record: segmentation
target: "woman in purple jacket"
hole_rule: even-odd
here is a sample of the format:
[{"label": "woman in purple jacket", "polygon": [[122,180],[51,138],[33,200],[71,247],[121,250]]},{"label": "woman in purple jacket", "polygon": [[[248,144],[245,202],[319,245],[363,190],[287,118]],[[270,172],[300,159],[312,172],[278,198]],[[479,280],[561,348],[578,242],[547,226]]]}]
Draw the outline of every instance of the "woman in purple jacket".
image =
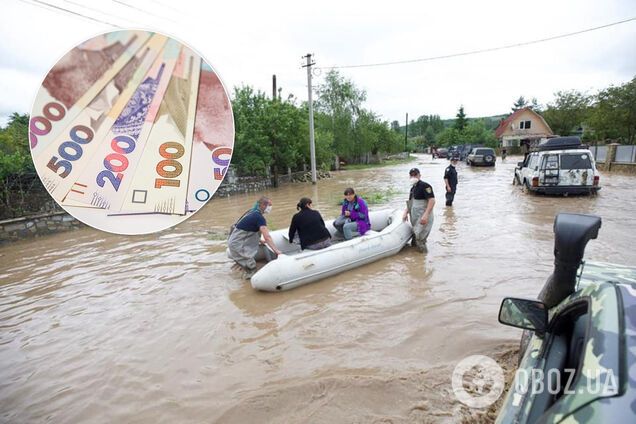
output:
[{"label": "woman in purple jacket", "polygon": [[343,234],[346,240],[353,238],[355,232],[363,235],[369,230],[371,226],[368,213],[368,208],[366,203],[362,198],[357,196],[353,188],[347,188],[344,192],[345,199],[342,204],[341,215],[334,221],[333,225],[339,232]]}]

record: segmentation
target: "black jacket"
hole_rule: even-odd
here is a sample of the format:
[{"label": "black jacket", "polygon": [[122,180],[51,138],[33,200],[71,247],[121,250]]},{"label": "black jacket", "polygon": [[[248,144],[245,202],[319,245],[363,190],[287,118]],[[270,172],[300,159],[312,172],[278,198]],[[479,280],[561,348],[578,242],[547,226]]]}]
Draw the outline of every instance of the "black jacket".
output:
[{"label": "black jacket", "polygon": [[325,226],[324,222],[319,212],[311,209],[304,209],[293,216],[289,230],[289,242],[292,243],[297,230],[301,243],[301,247],[303,250],[308,246],[324,240],[331,237],[330,233]]}]

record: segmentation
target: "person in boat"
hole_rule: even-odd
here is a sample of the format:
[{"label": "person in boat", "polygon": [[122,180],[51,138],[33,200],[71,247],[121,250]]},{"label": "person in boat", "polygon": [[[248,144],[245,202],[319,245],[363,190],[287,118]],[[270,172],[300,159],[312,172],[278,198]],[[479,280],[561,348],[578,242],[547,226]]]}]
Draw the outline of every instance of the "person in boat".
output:
[{"label": "person in boat", "polygon": [[256,266],[255,257],[258,251],[260,241],[262,236],[265,244],[269,246],[273,252],[279,255],[281,254],[270,235],[264,215],[272,211],[272,201],[266,197],[261,197],[255,204],[253,208],[240,218],[228,239],[228,257],[236,262],[244,271],[243,278],[248,279],[256,272]]},{"label": "person in boat", "polygon": [[302,197],[297,205],[298,212],[293,217],[289,229],[289,242],[292,244],[297,231],[300,241],[301,249],[318,250],[331,246],[331,235],[327,229],[321,214],[312,208],[312,200],[306,197]]},{"label": "person in boat", "polygon": [[345,239],[349,240],[358,234],[363,236],[371,227],[367,204],[362,198],[356,195],[353,188],[347,188],[344,192],[344,197],[341,210],[341,215],[332,223],[338,232],[343,234]]},{"label": "person in boat", "polygon": [[402,215],[405,222],[409,217],[413,228],[413,237],[411,241],[412,246],[416,246],[423,252],[426,248],[426,242],[432,228],[433,222],[433,208],[435,204],[435,199],[432,187],[427,183],[421,180],[420,170],[416,168],[412,168],[409,172],[411,186],[409,198],[407,202],[407,207]]}]

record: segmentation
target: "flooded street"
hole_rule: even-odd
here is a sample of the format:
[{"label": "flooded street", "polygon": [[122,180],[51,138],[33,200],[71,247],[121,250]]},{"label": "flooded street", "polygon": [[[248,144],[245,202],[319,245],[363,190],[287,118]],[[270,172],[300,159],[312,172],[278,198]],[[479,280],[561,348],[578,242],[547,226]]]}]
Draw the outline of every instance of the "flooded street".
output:
[{"label": "flooded street", "polygon": [[395,256],[289,292],[258,293],[233,270],[225,254],[226,242],[219,237],[262,193],[214,199],[195,216],[171,230],[149,236],[116,236],[88,228],[3,246],[0,251],[0,419],[4,422],[319,422],[461,422],[467,414],[450,390],[451,371],[459,360],[474,353],[511,359],[522,331],[497,324],[498,307],[503,296],[536,297],[553,266],[553,219],[558,212],[597,213],[604,220],[597,240],[589,241],[585,259],[635,265],[636,177],[601,173],[602,191],[594,197],[550,197],[530,195],[511,183],[517,158],[511,157],[493,169],[458,166],[459,184],[453,208],[445,208],[443,173],[449,161],[421,155],[413,162],[397,166],[339,172],[315,185],[294,184],[264,192],[273,199],[273,212],[267,217],[270,230],[287,227],[300,197],[308,195],[326,220],[337,215],[344,188],[352,185],[363,198],[379,192],[380,202],[369,207],[403,207],[409,190],[408,170],[416,165],[436,193],[435,220],[425,255],[408,246]]}]

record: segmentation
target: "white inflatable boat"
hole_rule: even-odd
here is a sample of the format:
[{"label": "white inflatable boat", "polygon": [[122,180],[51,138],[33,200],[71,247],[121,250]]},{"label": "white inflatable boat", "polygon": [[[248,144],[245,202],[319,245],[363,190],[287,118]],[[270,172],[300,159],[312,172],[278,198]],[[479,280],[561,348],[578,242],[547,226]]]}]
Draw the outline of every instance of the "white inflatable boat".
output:
[{"label": "white inflatable boat", "polygon": [[[350,240],[338,242],[332,238],[332,247],[316,251],[310,250],[302,251],[298,242],[290,243],[288,237],[288,229],[273,231],[271,233],[273,240],[282,253],[277,259],[269,262],[250,279],[253,288],[264,291],[283,291],[316,281],[398,253],[409,240],[411,236],[411,224],[402,220],[402,211],[386,209],[370,212],[371,229],[363,236],[356,237]],[[256,260],[273,257],[274,253],[265,246],[260,246]],[[331,220],[324,222],[333,237],[336,232]]]}]

